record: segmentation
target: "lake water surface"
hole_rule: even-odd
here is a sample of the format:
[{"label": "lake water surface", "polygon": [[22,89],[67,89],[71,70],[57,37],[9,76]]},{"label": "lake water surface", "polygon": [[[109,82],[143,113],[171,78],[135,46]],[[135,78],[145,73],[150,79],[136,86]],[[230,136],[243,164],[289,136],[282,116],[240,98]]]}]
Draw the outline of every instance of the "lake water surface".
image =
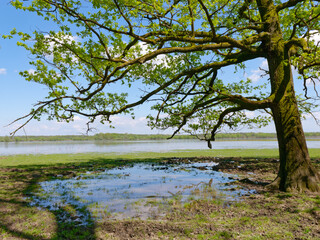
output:
[{"label": "lake water surface", "polygon": [[[116,153],[145,152],[165,152],[174,150],[197,149],[208,149],[206,141],[192,140],[177,140],[173,139],[171,140],[160,140],[138,141],[106,141],[102,142],[96,141],[78,141],[36,142],[0,143],[0,155],[27,154],[36,154],[77,153],[95,152]],[[273,140],[267,141],[254,140],[248,141],[220,141],[212,142],[212,149],[263,149],[278,148],[278,142]],[[309,148],[320,148],[320,141],[318,140],[307,142]]]}]

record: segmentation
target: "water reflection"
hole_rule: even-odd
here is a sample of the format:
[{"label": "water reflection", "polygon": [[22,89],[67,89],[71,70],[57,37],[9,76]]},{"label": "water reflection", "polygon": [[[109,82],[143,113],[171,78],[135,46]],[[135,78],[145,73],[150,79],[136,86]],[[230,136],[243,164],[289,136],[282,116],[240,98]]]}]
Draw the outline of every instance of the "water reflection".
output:
[{"label": "water reflection", "polygon": [[[88,141],[74,141],[52,142],[29,142],[7,143],[0,143],[0,155],[25,154],[45,154],[68,153],[102,152],[111,153],[149,152],[165,152],[174,150],[197,149],[208,149],[206,142],[195,140],[187,140],[173,139],[171,140],[162,140],[140,141],[106,141],[102,142]],[[278,148],[278,144],[277,141],[217,141],[212,144],[213,149],[263,149]],[[319,148],[320,144],[320,141],[308,141],[307,143],[309,148]]]},{"label": "water reflection", "polygon": [[[102,152],[122,153],[139,152],[163,152],[175,150],[194,149],[208,149],[206,142],[195,140],[186,140],[174,139],[172,140],[163,140],[141,141],[106,141],[102,142],[96,141],[74,141],[52,142],[29,142],[7,143],[0,143],[0,155],[25,154],[45,154],[68,153]],[[218,141],[213,143],[213,149],[250,148],[277,148],[277,141]]]},{"label": "water reflection", "polygon": [[41,190],[35,193],[31,204],[43,207],[53,211],[61,209],[72,208],[74,220],[79,221],[79,224],[86,224],[87,218],[84,209],[88,209],[91,215],[98,219],[104,218],[117,219],[136,217],[144,219],[162,216],[170,207],[170,201],[176,200],[182,203],[195,199],[219,199],[225,201],[234,201],[239,199],[239,196],[252,193],[246,189],[238,188],[232,184],[233,178],[230,174],[215,171],[211,170],[215,163],[209,162],[204,163],[164,164],[138,164],[126,167],[112,169],[97,173],[90,172],[72,179],[64,180],[59,179],[40,183]]}]

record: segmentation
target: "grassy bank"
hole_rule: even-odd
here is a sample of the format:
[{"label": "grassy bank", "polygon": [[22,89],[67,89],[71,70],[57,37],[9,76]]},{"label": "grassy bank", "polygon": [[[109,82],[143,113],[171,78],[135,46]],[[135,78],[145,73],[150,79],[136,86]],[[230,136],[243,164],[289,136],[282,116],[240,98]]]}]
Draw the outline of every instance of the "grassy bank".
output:
[{"label": "grassy bank", "polygon": [[[292,194],[267,190],[265,185],[271,182],[276,175],[278,164],[277,158],[278,154],[277,149],[265,149],[261,150],[251,149],[242,150],[231,149],[227,150],[184,151],[163,153],[138,153],[121,155],[92,153],[84,154],[23,155],[7,156],[0,157],[0,239],[37,239],[41,240],[80,239],[92,240],[105,239],[320,239],[319,223],[320,219],[320,199],[318,195],[308,194]],[[237,175],[234,183],[255,189],[258,193],[245,198],[240,202],[226,204],[216,199],[208,200],[195,200],[188,203],[181,203],[177,198],[171,201],[171,210],[164,218],[152,220],[129,219],[112,221],[107,218],[97,221],[89,219],[90,224],[83,226],[78,226],[71,204],[58,211],[50,211],[30,206],[27,196],[38,187],[37,182],[57,178],[71,178],[87,171],[101,171],[105,169],[145,161],[165,162],[179,159],[182,161],[186,158],[192,161],[215,161],[219,163],[217,170]],[[320,169],[320,149],[310,149],[314,164]],[[69,216],[72,221],[68,222],[61,221],[61,215]]]},{"label": "grassy bank", "polygon": [[[234,157],[257,158],[278,158],[278,149],[218,149],[216,150],[192,150],[164,152],[156,153],[158,152],[141,152],[126,154],[102,153],[92,153],[70,154],[60,154],[18,155],[0,156],[0,166],[4,167],[7,166],[11,166],[46,165],[66,164],[75,163],[82,163],[98,161],[105,158],[110,159],[124,159],[128,160],[151,159],[157,159],[177,157],[177,158],[196,157]],[[320,148],[318,149],[308,149],[312,158],[320,158]]]}]

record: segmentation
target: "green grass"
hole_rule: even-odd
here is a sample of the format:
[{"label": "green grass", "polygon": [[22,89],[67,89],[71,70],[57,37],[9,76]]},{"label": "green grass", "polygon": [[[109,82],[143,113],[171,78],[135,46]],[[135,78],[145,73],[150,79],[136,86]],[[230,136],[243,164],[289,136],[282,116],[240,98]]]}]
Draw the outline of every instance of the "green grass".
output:
[{"label": "green grass", "polygon": [[[178,158],[195,157],[239,157],[262,158],[278,158],[278,149],[218,149],[216,150],[194,150],[174,151],[157,153],[159,152],[140,152],[127,154],[105,153],[92,153],[70,154],[49,154],[27,155],[12,155],[0,157],[0,166],[7,166],[38,165],[49,165],[73,163],[83,163],[102,160],[106,158],[116,160],[132,160],[162,158],[170,158],[174,157]],[[320,158],[320,149],[308,149],[312,158]]]},{"label": "green grass", "polygon": [[[224,149],[222,150],[196,150],[174,151],[162,153],[152,152],[144,152],[125,154],[103,153],[92,153],[70,154],[49,154],[27,155],[13,155],[5,156],[0,158],[0,166],[10,166],[33,165],[50,165],[72,163],[80,163],[91,162],[97,160],[108,158],[109,159],[127,159],[134,160],[143,159],[162,158],[175,157],[179,158],[190,157],[255,157],[259,158],[272,157],[278,157],[278,149],[266,149],[262,150],[250,149],[234,149],[228,150]],[[317,156],[320,156],[320,148],[317,152]]]},{"label": "green grass", "polygon": [[[222,201],[215,199],[211,201],[199,201],[195,200],[184,204],[175,204],[179,199],[172,199],[173,210],[166,220],[160,221],[125,220],[121,221],[109,221],[107,208],[105,222],[95,222],[91,218],[88,226],[78,226],[71,222],[66,223],[59,220],[61,212],[72,215],[73,211],[72,205],[58,211],[50,211],[29,206],[26,197],[38,187],[37,182],[63,176],[69,178],[90,170],[101,170],[131,163],[146,161],[158,161],[176,158],[207,157],[235,157],[233,162],[226,158],[227,163],[234,162],[234,166],[240,164],[249,171],[255,173],[258,181],[262,181],[266,179],[275,179],[277,161],[271,161],[263,158],[278,158],[278,149],[226,149],[222,150],[196,150],[174,151],[164,153],[144,152],[127,154],[105,153],[25,155],[0,156],[0,239],[48,239],[52,240],[65,239],[84,239],[88,240],[105,239],[149,239],[149,235],[156,239],[197,239],[296,239],[320,239],[320,235],[318,231],[318,221],[320,214],[320,197],[316,195],[309,195],[275,192],[269,192],[254,195],[241,202],[225,207]],[[311,158],[320,158],[320,149],[310,149]],[[320,161],[314,161],[315,165],[320,169]],[[247,175],[246,177],[255,177],[255,175]],[[87,212],[86,207],[82,211]]]}]

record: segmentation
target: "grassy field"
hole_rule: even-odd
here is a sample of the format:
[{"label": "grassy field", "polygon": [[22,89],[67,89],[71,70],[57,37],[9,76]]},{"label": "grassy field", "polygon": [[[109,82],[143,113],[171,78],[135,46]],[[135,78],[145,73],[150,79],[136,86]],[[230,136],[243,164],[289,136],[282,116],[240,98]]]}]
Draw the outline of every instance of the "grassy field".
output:
[{"label": "grassy field", "polygon": [[[95,161],[103,158],[112,159],[122,159],[133,160],[150,158],[154,158],[187,157],[251,157],[272,158],[278,156],[278,149],[263,149],[259,150],[255,149],[223,149],[221,150],[195,150],[175,151],[158,153],[156,152],[140,152],[127,154],[101,153],[92,153],[70,154],[52,154],[44,155],[46,154],[30,155],[12,155],[0,157],[0,166],[10,166],[33,165],[50,165],[72,163],[82,163]],[[311,149],[311,153],[316,157],[320,157],[320,149]]]},{"label": "grassy field", "polygon": [[[78,154],[26,155],[0,156],[0,239],[48,239],[52,240],[65,239],[172,239],[320,239],[320,197],[315,194],[302,194],[286,193],[268,190],[266,184],[271,182],[276,176],[278,165],[278,151],[274,149],[252,149],[242,150],[233,149],[229,150],[206,150],[176,151],[164,153],[135,153],[123,155],[94,153]],[[256,190],[257,194],[246,197],[241,201],[226,205],[218,200],[195,200],[188,203],[182,203],[177,200],[172,200],[171,210],[164,218],[153,220],[130,219],[122,220],[111,220],[107,218],[97,221],[90,219],[90,224],[81,227],[74,221],[66,222],[61,220],[62,215],[74,219],[72,206],[68,206],[58,211],[50,211],[30,206],[27,198],[37,187],[39,181],[57,178],[71,178],[87,171],[97,171],[118,166],[145,161],[166,162],[173,159],[182,160],[186,158],[192,161],[219,161],[220,171],[237,174],[236,184],[242,185]],[[320,149],[309,149],[314,164],[320,169]]]},{"label": "grassy field", "polygon": [[[77,163],[95,162],[104,159],[124,159],[128,160],[151,159],[156,159],[176,157],[180,158],[191,157],[227,157],[260,158],[278,158],[278,149],[219,149],[217,150],[193,150],[162,152],[139,152],[127,154],[109,153],[92,153],[70,154],[58,154],[18,155],[0,156],[0,166],[5,167],[36,165],[49,165]],[[318,149],[308,149],[312,158],[320,158],[320,148]]]}]

